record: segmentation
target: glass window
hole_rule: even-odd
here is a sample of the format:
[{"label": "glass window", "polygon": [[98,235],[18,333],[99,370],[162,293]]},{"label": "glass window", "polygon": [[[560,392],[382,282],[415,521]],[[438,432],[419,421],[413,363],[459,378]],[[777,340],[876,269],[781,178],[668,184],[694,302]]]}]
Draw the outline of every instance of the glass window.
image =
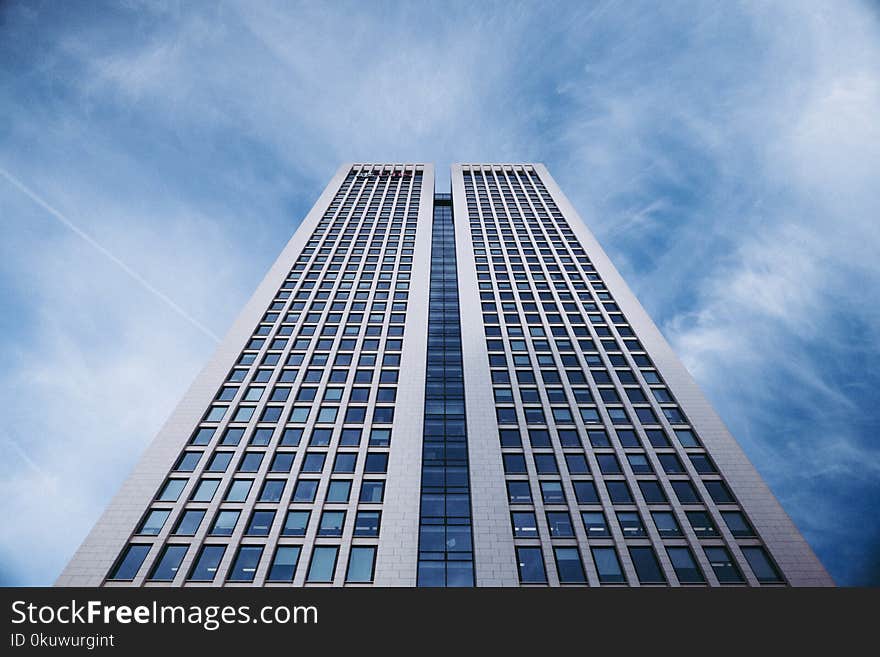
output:
[{"label": "glass window", "polygon": [[530,488],[528,481],[516,480],[507,481],[508,498],[510,504],[530,504],[532,500]]},{"label": "glass window", "polygon": [[617,515],[624,537],[627,538],[641,537],[647,535],[638,512],[618,512]]},{"label": "glass window", "polygon": [[592,547],[592,554],[598,573],[599,581],[604,584],[625,583],[625,578],[616,552],[613,547]]},{"label": "glass window", "polygon": [[215,577],[221,560],[225,551],[226,547],[222,545],[204,545],[201,550],[189,575],[189,579],[195,581],[212,581]]},{"label": "glass window", "polygon": [[181,515],[173,532],[175,535],[190,536],[195,535],[206,512],[203,510],[188,509]]},{"label": "glass window", "polygon": [[620,474],[622,471],[617,457],[613,454],[599,454],[596,456],[600,471],[604,474]]},{"label": "glass window", "polygon": [[253,481],[249,479],[237,479],[232,482],[225,499],[230,502],[242,502],[246,500],[252,485]]},{"label": "glass window", "polygon": [[318,532],[318,536],[341,536],[343,528],[345,516],[345,511],[324,511],[321,517]]},{"label": "glass window", "polygon": [[268,536],[275,516],[275,511],[267,510],[255,510],[252,515],[246,529],[245,534],[249,536]]},{"label": "glass window", "polygon": [[611,536],[604,514],[600,511],[585,511],[581,513],[582,518],[588,538],[603,538]]},{"label": "glass window", "polygon": [[137,533],[144,535],[158,535],[170,514],[169,510],[157,510],[153,509],[147,514],[143,520]]},{"label": "glass window", "polygon": [[224,434],[220,445],[229,446],[237,446],[244,434],[244,428],[228,428]]},{"label": "glass window", "polygon": [[217,536],[228,536],[232,534],[237,523],[240,513],[238,510],[220,510],[214,521],[210,534]]},{"label": "glass window", "polygon": [[262,502],[279,502],[282,496],[286,481],[282,479],[267,479],[264,483],[258,499]]},{"label": "glass window", "polygon": [[527,472],[525,460],[523,454],[515,454],[503,453],[503,458],[504,470],[506,474],[524,474]]},{"label": "glass window", "polygon": [[321,472],[323,468],[326,456],[326,454],[322,452],[307,452],[301,467],[301,472]]},{"label": "glass window", "polygon": [[228,467],[233,456],[233,452],[216,452],[209,462],[207,467],[207,471],[212,472],[224,472]]},{"label": "glass window", "polygon": [[698,538],[705,538],[718,536],[719,534],[713,521],[707,512],[703,511],[689,511],[685,513],[690,524]]},{"label": "glass window", "polygon": [[519,576],[521,583],[525,584],[534,583],[547,583],[546,574],[541,549],[538,547],[517,547],[517,557]]},{"label": "glass window", "polygon": [[336,455],[333,467],[333,472],[338,473],[353,473],[355,470],[357,458],[357,453],[351,452],[341,452]]},{"label": "glass window", "polygon": [[538,474],[558,474],[558,469],[555,457],[553,454],[541,453],[535,453],[534,456],[535,464]]},{"label": "glass window", "polygon": [[634,546],[629,548],[629,552],[637,575],[641,584],[653,584],[666,583],[666,579],[661,568],[653,549],[647,546]]},{"label": "glass window", "polygon": [[331,582],[333,578],[339,548],[336,546],[316,546],[312,555],[306,581],[311,582]]},{"label": "glass window", "polygon": [[193,436],[191,444],[200,446],[207,445],[210,441],[215,433],[215,429],[211,428],[199,428]]},{"label": "glass window", "polygon": [[644,454],[628,454],[627,459],[634,474],[653,474],[653,470],[647,458]]},{"label": "glass window", "polygon": [[149,579],[159,581],[169,581],[173,580],[188,549],[188,545],[167,545],[151,571]]},{"label": "glass window", "polygon": [[605,481],[612,503],[617,504],[633,504],[633,500],[628,486],[625,481]]},{"label": "glass window", "polygon": [[269,471],[272,472],[290,472],[294,460],[295,454],[291,452],[280,452],[275,454],[271,463]]},{"label": "glass window", "polygon": [[530,511],[526,511],[520,512],[518,511],[511,513],[514,533],[514,536],[518,538],[536,538],[538,535],[536,518],[534,513]]},{"label": "glass window", "polygon": [[309,446],[315,446],[320,447],[329,445],[333,430],[330,428],[314,428],[309,441]]},{"label": "glass window", "polygon": [[681,462],[677,456],[673,453],[663,453],[658,455],[658,458],[665,473],[670,474],[683,474],[685,471]]},{"label": "glass window", "polygon": [[669,441],[664,431],[657,429],[645,430],[651,445],[656,448],[663,448],[670,447]]},{"label": "glass window", "polygon": [[651,514],[658,532],[662,538],[680,537],[682,534],[680,527],[673,513],[668,511],[653,511]]},{"label": "glass window", "polygon": [[394,418],[394,407],[375,407],[373,417],[373,422],[382,424],[385,423],[392,423]]},{"label": "glass window", "polygon": [[744,582],[741,572],[731,557],[730,553],[726,547],[716,546],[718,547],[705,547],[704,552],[719,582],[723,584],[733,583],[734,584]]},{"label": "glass window", "polygon": [[362,510],[357,512],[354,529],[354,536],[361,537],[376,537],[379,535],[380,515],[380,511],[366,511]]},{"label": "glass window", "polygon": [[700,445],[694,433],[690,430],[676,429],[675,433],[678,440],[681,445],[686,448],[699,447]]},{"label": "glass window", "polygon": [[727,486],[723,481],[717,480],[710,481],[703,481],[711,497],[716,504],[735,504],[735,499]]},{"label": "glass window", "polygon": [[572,484],[574,488],[576,497],[578,504],[600,504],[596,487],[593,481],[573,481]]},{"label": "glass window", "polygon": [[301,546],[279,546],[276,551],[275,557],[269,571],[267,577],[267,581],[282,581],[289,582],[293,580],[294,575],[301,550]]},{"label": "glass window", "polygon": [[551,511],[546,514],[551,537],[553,538],[572,537],[575,535],[574,530],[569,513],[565,511]]},{"label": "glass window", "polygon": [[701,500],[694,486],[690,481],[682,480],[675,480],[670,482],[678,500],[682,504],[700,504]]},{"label": "glass window", "polygon": [[120,581],[129,581],[133,580],[144,561],[151,547],[149,544],[130,544],[124,551],[111,572],[109,579]]},{"label": "glass window", "polygon": [[364,480],[361,485],[361,489],[359,501],[363,503],[380,503],[383,501],[384,493],[384,480]]},{"label": "glass window", "polygon": [[559,578],[561,584],[574,583],[585,583],[586,579],[581,560],[577,548],[573,547],[555,547],[554,551]]},{"label": "glass window", "polygon": [[699,474],[713,474],[717,473],[717,470],[709,457],[704,454],[690,454],[689,457],[696,470]]},{"label": "glass window", "polygon": [[201,457],[203,452],[199,451],[199,452],[188,451],[183,453],[179,458],[175,467],[175,470],[183,472],[192,472],[195,468]]},{"label": "glass window", "polygon": [[639,487],[647,504],[662,504],[667,502],[666,496],[659,482],[651,480],[645,480],[643,481],[639,481]]},{"label": "glass window", "polygon": [[376,548],[372,546],[353,546],[351,549],[348,568],[346,578],[347,582],[371,582],[373,579],[373,570],[376,552]]},{"label": "glass window", "polygon": [[237,555],[228,576],[228,581],[253,581],[263,550],[263,546],[252,546],[249,545],[240,547]]},{"label": "glass window", "polygon": [[310,517],[310,512],[302,510],[290,510],[287,514],[281,534],[284,536],[304,536],[306,532],[306,528]]},{"label": "glass window", "polygon": [[540,481],[543,502],[546,504],[565,504],[566,500],[561,482],[553,480],[547,481]]},{"label": "glass window", "polygon": [[364,471],[366,473],[384,473],[387,471],[388,457],[388,453],[378,452],[368,452],[367,454]]},{"label": "glass window", "polygon": [[744,514],[738,511],[722,511],[721,514],[726,524],[734,537],[738,538],[751,537],[755,535],[754,530]]},{"label": "glass window", "polygon": [[373,428],[371,431],[369,441],[369,445],[375,447],[387,447],[390,445],[391,429],[387,428]]},{"label": "glass window", "polygon": [[286,428],[282,434],[282,438],[279,444],[282,446],[298,446],[301,440],[303,432],[302,428]]},{"label": "glass window", "polygon": [[318,480],[312,479],[301,479],[297,481],[292,498],[292,502],[313,502],[317,491],[318,484]]},{"label": "glass window", "polygon": [[499,429],[501,448],[517,448],[521,446],[521,439],[519,431],[515,429]]},{"label": "glass window", "polygon": [[177,501],[187,482],[187,479],[169,479],[165,484],[160,493],[157,499],[160,501],[168,501],[172,502]]},{"label": "glass window", "polygon": [[768,583],[782,583],[783,579],[778,569],[764,548],[759,546],[747,546],[741,548],[744,556],[758,581],[763,584]]},{"label": "glass window", "polygon": [[325,500],[326,502],[341,503],[347,502],[350,496],[351,484],[351,480],[341,480],[337,479],[330,482]]},{"label": "glass window", "polygon": [[667,551],[670,561],[678,579],[681,584],[701,584],[705,583],[705,579],[689,548],[682,546],[677,547],[669,546]]},{"label": "glass window", "polygon": [[258,471],[263,457],[264,452],[246,452],[239,465],[238,470],[242,472],[254,472]]},{"label": "glass window", "polygon": [[199,482],[191,498],[192,501],[199,502],[210,502],[220,484],[220,480],[212,479],[202,479]]},{"label": "glass window", "polygon": [[617,429],[616,432],[621,445],[625,448],[640,448],[641,444],[637,435],[634,430]]}]

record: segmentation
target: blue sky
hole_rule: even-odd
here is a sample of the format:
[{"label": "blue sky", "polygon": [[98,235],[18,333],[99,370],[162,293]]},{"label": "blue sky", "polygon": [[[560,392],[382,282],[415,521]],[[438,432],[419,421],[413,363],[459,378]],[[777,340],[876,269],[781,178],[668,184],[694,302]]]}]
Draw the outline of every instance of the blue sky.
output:
[{"label": "blue sky", "polygon": [[214,335],[222,335],[338,165],[344,161],[433,161],[445,186],[453,161],[542,161],[547,165],[835,578],[840,584],[880,584],[880,219],[880,10],[862,2],[648,2],[498,3],[141,3],[8,2],[0,4],[0,379],[5,421],[0,427],[0,584],[51,584],[214,348]]}]

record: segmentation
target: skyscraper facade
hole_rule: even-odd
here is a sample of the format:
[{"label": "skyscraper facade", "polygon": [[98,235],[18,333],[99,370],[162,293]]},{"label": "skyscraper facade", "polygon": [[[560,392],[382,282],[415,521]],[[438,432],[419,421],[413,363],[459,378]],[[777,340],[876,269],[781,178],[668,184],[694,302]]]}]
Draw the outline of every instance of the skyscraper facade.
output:
[{"label": "skyscraper facade", "polygon": [[60,577],[59,586],[809,586],[833,584],[825,570],[549,174],[540,164],[454,164],[451,193],[434,194],[434,168],[428,164],[346,164],[341,167],[281,254],[211,359]]}]

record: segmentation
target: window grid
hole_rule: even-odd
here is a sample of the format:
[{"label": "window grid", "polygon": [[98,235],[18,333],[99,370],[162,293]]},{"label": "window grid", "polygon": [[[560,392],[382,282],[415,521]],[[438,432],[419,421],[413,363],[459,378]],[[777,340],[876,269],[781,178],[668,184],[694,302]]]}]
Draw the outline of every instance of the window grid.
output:
[{"label": "window grid", "polygon": [[[687,447],[675,441],[675,428],[693,431],[604,285],[537,173],[529,166],[471,166],[463,168],[464,188],[488,345],[500,346],[506,360],[503,366],[490,362],[501,428],[508,427],[522,434],[520,447],[502,447],[502,454],[523,454],[523,472],[507,475],[507,480],[530,482],[531,504],[511,503],[511,511],[533,511],[539,538],[514,538],[517,546],[544,548],[543,556],[550,583],[556,584],[552,574],[560,572],[547,546],[578,546],[591,585],[601,581],[587,545],[618,546],[617,556],[631,585],[640,581],[627,546],[652,548],[664,571],[664,580],[675,582],[664,546],[728,545],[738,557],[738,546],[761,545],[756,537],[734,540],[721,522],[720,511],[740,510],[736,503],[716,505],[705,486],[723,480],[717,471],[698,473],[689,455],[706,456],[703,446]],[[518,383],[513,356],[527,356],[534,372],[539,355],[552,358],[549,368],[561,373],[558,383],[550,384],[561,393],[558,405],[549,399],[549,386],[536,377],[534,404],[517,396],[529,384]],[[614,505],[602,483],[606,481],[657,481],[667,500],[660,504],[648,503],[638,486],[631,486],[632,504]],[[578,431],[590,473],[565,475],[565,456],[582,450],[562,446],[551,409],[562,408],[563,426]],[[581,510],[604,512],[611,537],[587,540],[585,527],[579,522]],[[718,537],[697,537],[683,512],[688,509],[705,509],[718,529]],[[575,530],[573,538],[551,534],[546,512],[557,513],[566,506]],[[561,482],[568,503],[545,506],[539,488],[541,480]],[[672,513],[682,532],[680,539],[661,536],[653,521],[654,512]],[[578,505],[572,483],[590,480],[599,483],[597,504]],[[691,481],[702,501],[696,506],[679,504],[672,485]],[[617,523],[617,509],[639,515],[644,535],[623,532]],[[550,445],[533,450],[526,427],[546,429],[551,437]],[[575,386],[565,374],[566,370],[606,372],[607,382],[587,376]],[[601,447],[592,446],[583,431],[593,428],[608,431],[609,445]],[[615,456],[621,473],[602,474],[598,457]],[[561,475],[539,473],[537,463],[549,460],[541,454],[555,457]],[[627,447],[615,439],[617,429],[634,432],[641,446]],[[544,330],[546,345],[537,350],[527,329],[533,326]],[[527,408],[540,409],[545,414],[545,425],[528,424]],[[665,432],[669,445],[654,447],[646,430]],[[582,407],[595,410],[595,424],[584,423],[573,410]],[[628,456],[642,456],[638,466],[653,471],[651,475],[633,471]],[[526,290],[542,302],[529,310],[520,293]],[[610,415],[611,408],[627,414],[628,424],[615,424]],[[650,410],[654,417],[647,430],[637,418],[642,411]],[[575,387],[592,395],[592,402],[577,403]],[[680,471],[667,473],[662,463],[674,464],[669,455],[677,457]],[[712,580],[710,565],[692,548],[708,578]],[[560,349],[555,339],[569,340],[573,349]],[[663,409],[679,410],[673,425]],[[550,314],[541,303],[551,303],[558,310]],[[643,572],[651,561],[639,556]],[[566,407],[574,417],[568,423]],[[641,584],[662,583],[642,579]]]},{"label": "window grid", "polygon": [[[373,580],[375,548],[381,526],[381,501],[359,502],[361,483],[384,481],[389,446],[385,428],[393,435],[393,411],[415,238],[422,177],[421,167],[354,166],[335,195],[216,396],[227,411],[215,420],[209,408],[183,453],[200,452],[197,465],[168,475],[188,482],[172,501],[155,501],[144,514],[145,520],[153,511],[168,512],[160,529],[132,536],[141,562],[130,577],[118,577],[116,572],[131,550],[126,546],[107,580],[140,581],[155,568],[156,555],[167,554],[166,544],[188,549],[173,583],[188,583],[201,562],[202,545],[224,547],[212,581],[235,585],[302,583],[311,564],[310,546],[332,545],[338,547],[330,582],[363,585]],[[343,390],[331,405],[341,410],[331,424],[320,424],[319,411],[309,412],[307,420],[293,424],[291,415],[304,382],[317,387],[319,396],[335,386]],[[301,504],[290,499],[309,454],[326,454],[313,502]],[[375,362],[362,371],[376,373],[369,381],[356,383],[354,373],[338,386],[330,381],[336,354],[349,354],[353,363],[373,354]],[[361,440],[355,448],[346,447],[340,437],[347,426],[344,416],[355,388],[369,392],[356,426],[361,428]],[[290,539],[281,534],[288,510],[309,509],[311,514],[305,536]],[[317,536],[322,509],[345,511],[343,528],[333,536]],[[186,511],[205,510],[195,535],[171,535]],[[189,497],[204,474],[220,482],[209,502],[193,502]],[[222,511],[239,511],[234,530],[219,538],[209,533]],[[331,480],[351,482],[347,503],[325,500]],[[224,499],[235,478],[253,482],[244,500],[230,503]],[[338,453],[356,455],[356,468],[328,476]],[[315,426],[331,428],[332,439],[314,450],[307,444]],[[243,476],[235,470],[246,454],[264,454],[257,468]],[[326,354],[325,371],[317,381],[307,381],[310,363]],[[268,530],[261,515],[259,534],[249,533],[255,513],[275,512]],[[267,502],[256,499],[266,482],[283,482]],[[232,458],[215,474],[207,471],[219,453]],[[295,426],[302,434],[296,444],[286,445],[285,431]],[[243,406],[254,410],[240,423],[234,414]],[[232,445],[223,441],[229,431],[244,430]],[[348,321],[359,304],[361,319],[343,325],[343,314]],[[271,573],[290,575],[291,580],[265,579]],[[348,564],[349,546],[363,547],[351,555],[357,563]],[[308,344],[297,344],[311,325]],[[370,434],[382,435],[377,445],[370,445]],[[355,344],[342,349],[342,340],[355,340]],[[352,246],[336,247],[349,236]],[[269,422],[262,421],[267,408],[272,415]],[[380,387],[387,401],[377,402]],[[373,416],[376,409],[386,409],[382,417]],[[322,303],[319,312],[313,314],[314,302]],[[356,327],[351,336],[345,335],[347,326]],[[333,317],[336,304],[342,304],[337,317]],[[293,547],[298,550],[290,568]],[[276,554],[284,563],[276,568]],[[326,333],[324,326],[338,327]],[[141,555],[150,544],[149,555]]]}]

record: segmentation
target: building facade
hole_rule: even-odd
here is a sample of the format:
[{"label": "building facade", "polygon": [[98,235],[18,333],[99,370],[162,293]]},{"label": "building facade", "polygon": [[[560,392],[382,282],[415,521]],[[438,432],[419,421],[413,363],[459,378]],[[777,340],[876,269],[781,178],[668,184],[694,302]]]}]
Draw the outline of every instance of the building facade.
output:
[{"label": "building facade", "polygon": [[830,586],[829,576],[542,164],[454,164],[451,193],[434,194],[434,168],[428,164],[346,164],[340,168],[270,270],[211,359],[57,581],[62,586]]}]

